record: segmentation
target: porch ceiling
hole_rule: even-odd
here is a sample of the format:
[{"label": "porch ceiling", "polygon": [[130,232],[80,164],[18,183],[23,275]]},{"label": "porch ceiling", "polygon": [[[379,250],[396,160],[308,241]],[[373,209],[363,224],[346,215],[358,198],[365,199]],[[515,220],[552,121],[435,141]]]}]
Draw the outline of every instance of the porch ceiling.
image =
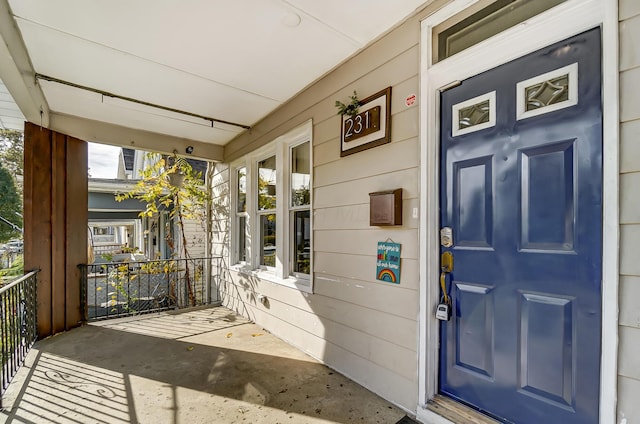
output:
[{"label": "porch ceiling", "polygon": [[[415,11],[426,0],[351,0],[347,2],[335,0],[244,0],[240,1],[202,0],[162,1],[153,0],[96,2],[80,0],[0,0],[0,77],[28,120],[83,138],[93,134],[94,140],[130,146],[138,138],[152,137],[153,133],[179,139],[223,147],[245,128],[176,113],[108,96],[103,92],[250,127],[303,89]],[[0,85],[0,117],[2,126],[15,125],[15,109],[6,108],[6,99]],[[75,87],[45,78],[73,83]],[[100,94],[76,86],[97,89]]]}]

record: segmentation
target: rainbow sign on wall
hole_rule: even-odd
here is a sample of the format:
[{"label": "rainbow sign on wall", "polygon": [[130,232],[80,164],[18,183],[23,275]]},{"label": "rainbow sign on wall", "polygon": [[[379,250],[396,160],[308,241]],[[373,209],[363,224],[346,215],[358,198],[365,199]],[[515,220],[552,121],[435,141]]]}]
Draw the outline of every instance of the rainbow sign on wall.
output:
[{"label": "rainbow sign on wall", "polygon": [[401,246],[399,243],[389,242],[378,242],[377,251],[377,261],[376,280],[398,284],[400,283],[400,256]]}]

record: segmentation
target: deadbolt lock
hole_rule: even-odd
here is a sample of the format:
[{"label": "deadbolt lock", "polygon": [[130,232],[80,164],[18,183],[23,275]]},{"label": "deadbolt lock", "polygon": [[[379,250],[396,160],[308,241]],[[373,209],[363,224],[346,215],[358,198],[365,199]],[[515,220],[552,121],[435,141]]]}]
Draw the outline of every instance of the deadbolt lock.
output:
[{"label": "deadbolt lock", "polygon": [[440,242],[442,247],[449,247],[453,246],[453,231],[451,227],[444,227],[440,229]]}]

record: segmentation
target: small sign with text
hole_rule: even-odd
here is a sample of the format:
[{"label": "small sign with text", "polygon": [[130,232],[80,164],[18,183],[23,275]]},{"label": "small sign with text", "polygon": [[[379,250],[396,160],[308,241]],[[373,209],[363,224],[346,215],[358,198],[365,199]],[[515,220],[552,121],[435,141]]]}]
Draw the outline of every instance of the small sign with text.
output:
[{"label": "small sign with text", "polygon": [[377,251],[377,262],[376,278],[377,280],[391,283],[400,284],[400,262],[401,244],[392,242],[378,242]]}]

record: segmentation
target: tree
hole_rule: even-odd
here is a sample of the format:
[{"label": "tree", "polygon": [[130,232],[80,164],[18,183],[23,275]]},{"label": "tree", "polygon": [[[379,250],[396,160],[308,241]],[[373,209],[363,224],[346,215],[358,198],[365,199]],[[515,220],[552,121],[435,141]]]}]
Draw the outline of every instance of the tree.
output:
[{"label": "tree", "polygon": [[20,235],[22,226],[22,220],[21,216],[22,208],[22,203],[13,179],[9,171],[0,164],[0,218],[0,242],[5,242],[14,237]]},{"label": "tree", "polygon": [[14,180],[18,185],[18,192],[21,197],[22,194],[22,188],[20,182],[15,177],[23,177],[24,157],[24,144],[23,133],[11,130],[0,129],[0,158],[4,167],[8,170],[10,174],[14,176]]},{"label": "tree", "polygon": [[[116,195],[116,201],[134,198],[146,203],[145,210],[139,213],[140,217],[153,217],[163,208],[169,211],[169,216],[177,222],[181,238],[181,251],[178,256],[188,259],[192,258],[188,251],[184,223],[184,219],[195,219],[203,215],[206,205],[212,198],[203,185],[201,172],[194,172],[187,160],[176,155],[169,157],[163,157],[156,153],[149,153],[150,163],[142,172],[142,178],[129,192]],[[185,280],[187,285],[189,300],[195,307],[195,298],[189,272],[188,265],[185,269]],[[173,250],[174,243],[172,239],[167,239]],[[169,231],[167,237],[171,237]]]}]

